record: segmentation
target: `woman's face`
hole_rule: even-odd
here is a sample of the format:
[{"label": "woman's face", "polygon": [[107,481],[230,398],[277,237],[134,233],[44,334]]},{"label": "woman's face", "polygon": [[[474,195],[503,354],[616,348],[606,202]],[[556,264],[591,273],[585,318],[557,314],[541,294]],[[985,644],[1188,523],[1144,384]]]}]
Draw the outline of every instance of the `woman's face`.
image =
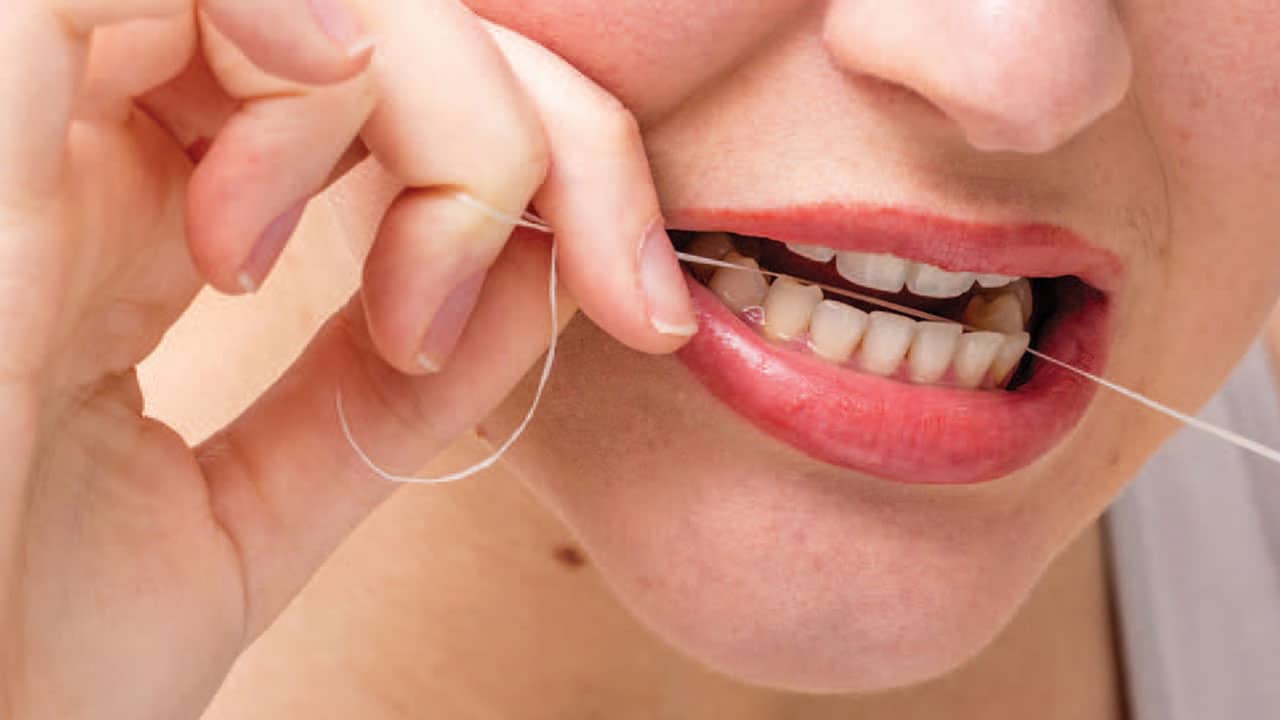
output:
[{"label": "woman's face", "polygon": [[[551,48],[623,101],[639,118],[670,227],[815,243],[843,251],[879,251],[953,270],[1028,276],[1077,275],[1096,290],[1037,280],[1035,345],[1177,407],[1194,409],[1212,393],[1255,335],[1280,283],[1280,177],[1280,66],[1272,52],[1280,21],[1268,0],[1216,3],[1186,0],[966,2],[840,0],[735,2],[654,0],[472,0],[474,10]],[[1018,607],[1051,558],[1100,513],[1172,428],[1169,422],[1116,395],[1096,392],[1041,364],[1019,390],[958,390],[888,380],[819,359],[806,349],[768,341],[699,285],[700,336],[678,357],[651,357],[628,351],[581,318],[570,329],[539,421],[512,457],[513,467],[578,535],[623,602],[664,638],[700,660],[747,682],[809,690],[854,691],[909,684],[946,672],[981,650]],[[511,430],[529,395],[518,394],[485,429],[496,436]],[[767,243],[787,267],[813,269]]]}]

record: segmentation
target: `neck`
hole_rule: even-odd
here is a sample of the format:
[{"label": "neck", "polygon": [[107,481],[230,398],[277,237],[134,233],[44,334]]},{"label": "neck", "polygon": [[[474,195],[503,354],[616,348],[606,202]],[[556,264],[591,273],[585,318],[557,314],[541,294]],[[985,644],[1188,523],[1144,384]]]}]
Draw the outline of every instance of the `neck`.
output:
[{"label": "neck", "polygon": [[[348,701],[358,717],[399,717],[394,708],[430,707],[438,716],[549,717],[627,716],[771,718],[1046,717],[1056,710],[1072,717],[1120,717],[1118,678],[1112,639],[1102,534],[1092,527],[1056,561],[1017,617],[985,652],[955,672],[924,685],[870,696],[802,696],[743,686],[706,670],[657,641],[619,605],[585,555],[556,520],[510,476],[499,471],[457,486],[405,489],[367,523],[322,572],[286,616],[250,653],[216,710],[231,718],[239,701],[262,711],[264,702],[295,712],[302,702],[313,713]],[[472,453],[460,450],[446,465],[461,466]]]}]

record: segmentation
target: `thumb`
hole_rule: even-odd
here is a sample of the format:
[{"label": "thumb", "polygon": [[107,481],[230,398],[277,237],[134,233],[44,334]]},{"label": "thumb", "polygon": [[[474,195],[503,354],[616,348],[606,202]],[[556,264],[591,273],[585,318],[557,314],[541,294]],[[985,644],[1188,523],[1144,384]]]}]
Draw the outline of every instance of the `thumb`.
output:
[{"label": "thumb", "polygon": [[261,70],[302,84],[329,84],[349,79],[366,67],[372,54],[373,39],[358,11],[350,0],[197,0],[197,7],[214,26],[225,35]]}]

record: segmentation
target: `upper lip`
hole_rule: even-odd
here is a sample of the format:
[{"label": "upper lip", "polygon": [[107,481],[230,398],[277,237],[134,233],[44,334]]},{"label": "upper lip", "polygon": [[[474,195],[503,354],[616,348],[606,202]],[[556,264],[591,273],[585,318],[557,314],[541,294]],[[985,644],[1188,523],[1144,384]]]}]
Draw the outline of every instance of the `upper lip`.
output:
[{"label": "upper lip", "polygon": [[1097,289],[1110,293],[1118,288],[1124,276],[1124,264],[1116,254],[1092,244],[1065,227],[1039,222],[991,223],[956,219],[901,208],[869,206],[851,203],[826,203],[770,208],[684,208],[668,212],[668,225],[688,231],[721,231],[766,238],[785,243],[819,245],[835,249],[885,253],[955,271],[973,271],[1027,277],[1075,276]]}]

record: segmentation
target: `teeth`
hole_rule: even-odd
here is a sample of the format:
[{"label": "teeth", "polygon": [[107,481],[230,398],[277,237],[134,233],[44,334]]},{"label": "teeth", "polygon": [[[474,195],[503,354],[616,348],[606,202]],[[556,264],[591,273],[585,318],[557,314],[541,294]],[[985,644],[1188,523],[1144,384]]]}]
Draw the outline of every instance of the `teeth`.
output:
[{"label": "teeth", "polygon": [[809,331],[809,345],[814,353],[828,360],[839,363],[849,359],[865,332],[869,321],[868,313],[843,303],[832,300],[824,300],[817,305],[812,314]]},{"label": "teeth", "polygon": [[828,262],[836,256],[836,250],[829,248],[815,245],[793,244],[786,244],[787,249],[793,253],[817,262],[824,263]]},{"label": "teeth", "polygon": [[1004,291],[1014,294],[1018,299],[1021,306],[1024,327],[1030,320],[1033,309],[1033,295],[1030,281],[1024,278],[1020,278],[1009,285]]},{"label": "teeth", "polygon": [[1024,331],[1019,333],[1007,335],[992,364],[990,373],[997,386],[1003,386],[1019,363],[1029,346],[1030,335]]},{"label": "teeth", "polygon": [[915,332],[908,355],[909,376],[912,381],[918,383],[933,383],[942,379],[952,362],[962,330],[960,326],[953,323],[933,322],[916,322]]},{"label": "teeth", "polygon": [[870,313],[868,327],[862,342],[860,357],[863,369],[871,373],[884,376],[892,375],[896,372],[912,343],[916,323],[912,319],[896,314],[878,311]]},{"label": "teeth", "polygon": [[1011,283],[1017,278],[1010,276],[995,274],[976,274],[976,280],[981,287],[990,289],[999,288]]},{"label": "teeth", "polygon": [[791,340],[802,334],[809,328],[810,318],[816,307],[823,299],[823,293],[819,288],[802,284],[788,278],[779,278],[772,284],[764,301],[764,331],[767,336],[781,340]]},{"label": "teeth", "polygon": [[763,334],[776,340],[791,341],[807,335],[809,351],[829,361],[843,364],[856,354],[862,371],[881,376],[896,376],[906,360],[906,377],[914,383],[931,384],[946,380],[962,388],[1004,388],[1029,348],[1030,336],[1024,329],[1034,309],[1030,280],[1002,275],[954,272],[884,254],[849,252],[811,245],[786,245],[789,251],[819,263],[836,259],[838,272],[850,282],[884,292],[900,292],[905,286],[914,296],[948,298],[964,296],[976,283],[983,289],[968,300],[962,322],[980,330],[968,333],[957,323],[919,321],[893,312],[877,311],[869,313],[837,300],[824,300],[821,288],[783,277],[771,283],[758,272],[758,262],[735,251],[730,236],[724,233],[699,234],[687,248],[690,253],[727,262],[744,268],[695,268],[693,272],[712,270],[703,282],[735,313],[763,310]]},{"label": "teeth", "polygon": [[969,291],[974,282],[975,274],[966,272],[952,272],[922,263],[910,263],[906,279],[906,287],[914,295],[927,297],[944,298],[958,297]]},{"label": "teeth", "polygon": [[758,263],[753,259],[745,257],[731,251],[721,259],[750,270],[737,270],[726,268],[717,268],[707,285],[721,300],[728,307],[736,313],[740,313],[750,308],[761,306],[770,287],[764,276],[754,271],[758,268]]},{"label": "teeth", "polygon": [[[733,249],[732,241],[727,233],[703,233],[696,236],[686,250],[691,254],[713,259],[720,260]],[[700,265],[695,265],[691,270],[695,277],[706,283],[716,269],[714,266]]]},{"label": "teeth", "polygon": [[838,274],[851,282],[864,287],[894,293],[901,291],[907,279],[908,261],[888,254],[877,254],[843,251],[836,254]]},{"label": "teeth", "polygon": [[1006,335],[994,332],[970,332],[962,335],[959,339],[952,367],[956,383],[962,387],[971,388],[979,387],[988,374],[995,357],[1005,343]]},{"label": "teeth", "polygon": [[1012,293],[1002,293],[993,297],[975,296],[969,301],[963,316],[963,322],[967,325],[981,329],[1007,334],[1019,333],[1024,329],[1023,310],[1017,296]]}]

